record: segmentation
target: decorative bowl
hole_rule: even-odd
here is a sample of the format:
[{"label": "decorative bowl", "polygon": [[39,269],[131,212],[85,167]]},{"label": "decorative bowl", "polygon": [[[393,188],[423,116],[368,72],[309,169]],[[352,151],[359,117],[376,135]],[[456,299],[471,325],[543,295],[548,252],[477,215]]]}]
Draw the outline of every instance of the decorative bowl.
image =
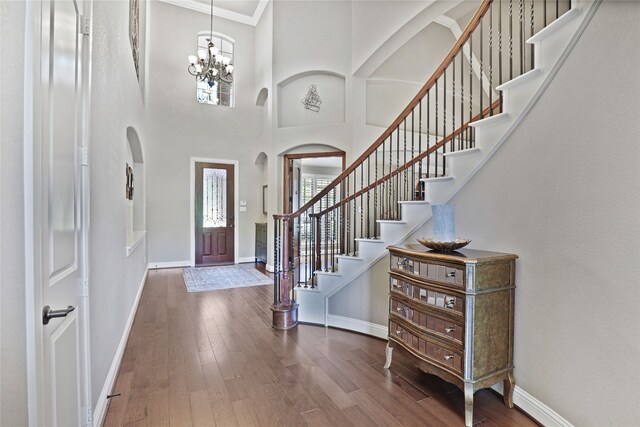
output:
[{"label": "decorative bowl", "polygon": [[450,253],[467,245],[472,240],[458,238],[453,241],[439,241],[432,239],[434,238],[426,237],[424,238],[417,238],[418,242],[423,245],[430,249],[440,252],[445,253]]}]

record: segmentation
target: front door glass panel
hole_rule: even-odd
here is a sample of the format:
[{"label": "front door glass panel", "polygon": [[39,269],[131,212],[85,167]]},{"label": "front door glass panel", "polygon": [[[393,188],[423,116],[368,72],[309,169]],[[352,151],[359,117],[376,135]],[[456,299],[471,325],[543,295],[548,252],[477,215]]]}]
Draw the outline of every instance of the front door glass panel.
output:
[{"label": "front door glass panel", "polygon": [[203,173],[203,228],[226,227],[227,221],[227,170],[223,169],[208,168],[204,168]]}]

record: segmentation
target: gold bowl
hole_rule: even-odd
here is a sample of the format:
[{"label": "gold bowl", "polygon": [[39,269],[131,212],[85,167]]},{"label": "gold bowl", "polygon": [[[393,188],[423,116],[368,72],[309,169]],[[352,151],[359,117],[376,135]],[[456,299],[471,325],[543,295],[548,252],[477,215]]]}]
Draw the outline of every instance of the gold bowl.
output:
[{"label": "gold bowl", "polygon": [[450,253],[458,249],[462,248],[472,241],[469,239],[462,239],[458,238],[453,241],[446,241],[446,242],[434,240],[433,238],[426,237],[417,239],[419,243],[425,246],[430,249],[440,252],[445,253]]}]

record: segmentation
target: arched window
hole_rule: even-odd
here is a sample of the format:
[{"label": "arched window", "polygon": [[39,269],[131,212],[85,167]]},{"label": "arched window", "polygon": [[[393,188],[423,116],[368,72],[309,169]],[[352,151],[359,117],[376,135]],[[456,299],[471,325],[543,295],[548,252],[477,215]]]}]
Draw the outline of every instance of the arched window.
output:
[{"label": "arched window", "polygon": [[[208,104],[234,107],[235,100],[234,83],[216,82],[211,86],[206,82],[197,81],[196,96],[198,102]],[[231,64],[234,64],[234,41],[225,35],[214,32],[212,38],[210,32],[203,32],[198,35],[198,50],[207,50],[209,38],[220,51],[222,55],[229,58]]]}]

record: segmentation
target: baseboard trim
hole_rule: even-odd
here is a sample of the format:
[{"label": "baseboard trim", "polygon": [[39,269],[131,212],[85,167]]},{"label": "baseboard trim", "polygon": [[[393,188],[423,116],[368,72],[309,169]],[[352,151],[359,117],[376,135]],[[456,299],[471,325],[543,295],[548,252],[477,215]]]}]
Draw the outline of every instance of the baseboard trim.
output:
[{"label": "baseboard trim", "polygon": [[146,269],[141,280],[138,291],[135,298],[120,341],[115,353],[113,360],[97,402],[92,418],[93,422],[93,427],[99,427],[103,424],[108,405],[107,395],[109,395],[113,389],[124,353],[129,336],[138,307],[149,269]]},{"label": "baseboard trim", "polygon": [[266,264],[265,267],[267,271],[272,273],[276,271],[275,270],[273,266],[268,264]]},{"label": "baseboard trim", "polygon": [[191,266],[191,261],[187,260],[185,261],[162,262],[152,262],[148,264],[147,269],[153,269],[172,268],[187,267]]},{"label": "baseboard trim", "polygon": [[[575,427],[569,422],[551,408],[518,386],[516,385],[514,389],[513,398],[513,403],[528,415],[544,426],[549,427]],[[498,383],[491,388],[502,395],[503,393],[503,383]]]},{"label": "baseboard trim", "polygon": [[239,257],[237,263],[254,263],[255,261],[255,257]]},{"label": "baseboard trim", "polygon": [[388,328],[387,326],[375,324],[370,322],[352,318],[345,317],[337,315],[327,314],[327,326],[349,330],[384,339],[388,338]]}]

